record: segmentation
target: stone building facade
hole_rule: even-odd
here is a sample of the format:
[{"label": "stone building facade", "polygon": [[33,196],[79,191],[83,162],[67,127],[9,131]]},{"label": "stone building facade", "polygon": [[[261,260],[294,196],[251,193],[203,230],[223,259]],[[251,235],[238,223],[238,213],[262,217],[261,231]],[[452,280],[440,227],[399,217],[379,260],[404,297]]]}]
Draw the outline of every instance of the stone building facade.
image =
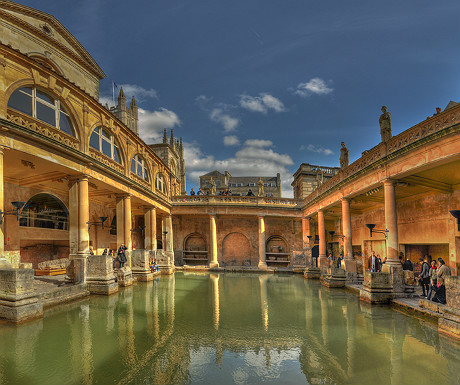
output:
[{"label": "stone building facade", "polygon": [[279,172],[275,177],[244,176],[240,177],[233,177],[227,170],[223,173],[216,170],[201,176],[200,177],[200,188],[207,194],[209,191],[211,177],[216,184],[216,193],[218,194],[228,189],[230,189],[234,195],[246,195],[250,189],[256,196],[258,191],[258,184],[259,180],[262,180],[264,188],[264,195],[267,195],[275,197],[281,197],[281,180]]},{"label": "stone building facade", "polygon": [[293,189],[295,199],[303,199],[312,193],[317,188],[338,173],[341,167],[329,167],[307,164],[309,163],[302,163],[299,168],[294,174],[294,179],[291,185]]}]

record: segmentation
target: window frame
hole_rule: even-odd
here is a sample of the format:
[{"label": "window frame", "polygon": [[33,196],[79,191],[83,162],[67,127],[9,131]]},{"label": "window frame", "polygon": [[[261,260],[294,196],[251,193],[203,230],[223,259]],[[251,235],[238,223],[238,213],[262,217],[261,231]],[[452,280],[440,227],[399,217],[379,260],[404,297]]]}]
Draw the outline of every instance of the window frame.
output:
[{"label": "window frame", "polygon": [[[120,149],[116,141],[115,137],[106,127],[102,126],[96,126],[92,131],[89,140],[89,147],[97,151],[110,158],[116,162],[122,165],[122,160],[120,154]],[[103,143],[104,141],[110,145],[111,154],[110,156],[103,152]],[[98,144],[99,148],[96,148],[91,145],[91,139],[95,133],[98,137]],[[108,139],[103,133],[103,129],[110,135]],[[119,160],[117,161],[114,155],[116,151]]]},{"label": "window frame", "polygon": [[[51,94],[45,89],[40,88],[36,86],[23,86],[14,90],[12,94],[9,96],[8,103],[8,107],[11,108],[18,110],[13,106],[10,106],[9,102],[11,98],[14,93],[19,92],[30,97],[32,115],[26,113],[19,110],[21,112],[46,124],[50,125],[66,134],[77,138],[77,134],[73,120],[71,116],[62,103],[60,99]],[[37,103],[54,110],[54,116],[55,124],[51,124],[41,119],[37,115]],[[66,117],[70,124],[71,134],[61,129],[60,124],[61,118],[60,114],[62,114]],[[37,96],[37,91],[45,95],[49,98],[53,100],[54,103],[50,103],[39,96]],[[27,89],[31,91],[30,94],[22,90]]]},{"label": "window frame", "polygon": [[[149,171],[145,161],[144,157],[139,154],[137,154],[133,156],[131,163],[131,172],[133,173],[144,180],[144,181],[149,182]],[[142,172],[141,176],[138,171],[140,166]],[[132,170],[133,166],[133,162],[135,166],[135,171]]]}]

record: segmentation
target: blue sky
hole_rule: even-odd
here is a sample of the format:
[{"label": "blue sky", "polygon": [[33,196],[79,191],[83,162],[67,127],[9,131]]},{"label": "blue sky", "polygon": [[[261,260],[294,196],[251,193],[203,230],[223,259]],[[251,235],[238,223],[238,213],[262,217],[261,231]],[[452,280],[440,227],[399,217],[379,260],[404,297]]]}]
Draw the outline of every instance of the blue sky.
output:
[{"label": "blue sky", "polygon": [[163,127],[174,128],[175,136],[182,136],[186,146],[188,189],[195,185],[200,174],[217,169],[236,175],[282,175],[284,196],[292,196],[290,185],[292,175],[302,162],[331,166],[339,166],[340,141],[344,141],[349,149],[351,162],[357,159],[363,151],[376,145],[380,139],[378,119],[385,104],[392,115],[393,135],[397,134],[433,114],[436,106],[445,107],[450,100],[460,101],[460,2],[456,0],[431,1],[421,0],[389,0],[384,2],[369,0],[278,0],[133,0],[129,1],[87,0],[35,0],[22,3],[52,14],[68,28],[91,54],[108,76],[101,84],[102,100],[111,100],[111,81],[124,86],[127,95],[134,94],[141,110],[141,136],[149,143],[159,140]]}]

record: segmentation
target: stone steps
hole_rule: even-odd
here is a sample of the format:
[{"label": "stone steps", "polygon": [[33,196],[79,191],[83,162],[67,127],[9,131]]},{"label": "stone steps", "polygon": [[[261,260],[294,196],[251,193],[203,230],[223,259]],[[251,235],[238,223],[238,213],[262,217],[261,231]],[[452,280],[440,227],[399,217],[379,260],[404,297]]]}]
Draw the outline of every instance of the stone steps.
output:
[{"label": "stone steps", "polygon": [[89,296],[89,292],[86,284],[65,284],[62,286],[58,287],[55,289],[39,293],[38,298],[42,301],[44,309],[45,308],[53,306],[63,303],[68,302]]}]

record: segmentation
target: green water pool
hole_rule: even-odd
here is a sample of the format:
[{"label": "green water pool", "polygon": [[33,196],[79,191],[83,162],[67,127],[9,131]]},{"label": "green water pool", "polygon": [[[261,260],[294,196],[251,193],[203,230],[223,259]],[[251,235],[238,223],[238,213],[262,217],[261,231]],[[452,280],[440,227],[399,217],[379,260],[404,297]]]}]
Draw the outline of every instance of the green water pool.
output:
[{"label": "green water pool", "polygon": [[43,319],[18,326],[0,324],[0,384],[252,384],[418,384],[460,384],[460,345],[439,335],[435,325],[383,306],[371,306],[360,303],[357,297],[340,289],[325,289],[319,282],[304,280],[302,276],[282,275],[178,273],[171,276],[163,276],[152,282],[135,285],[109,297],[97,296],[47,310]]}]

